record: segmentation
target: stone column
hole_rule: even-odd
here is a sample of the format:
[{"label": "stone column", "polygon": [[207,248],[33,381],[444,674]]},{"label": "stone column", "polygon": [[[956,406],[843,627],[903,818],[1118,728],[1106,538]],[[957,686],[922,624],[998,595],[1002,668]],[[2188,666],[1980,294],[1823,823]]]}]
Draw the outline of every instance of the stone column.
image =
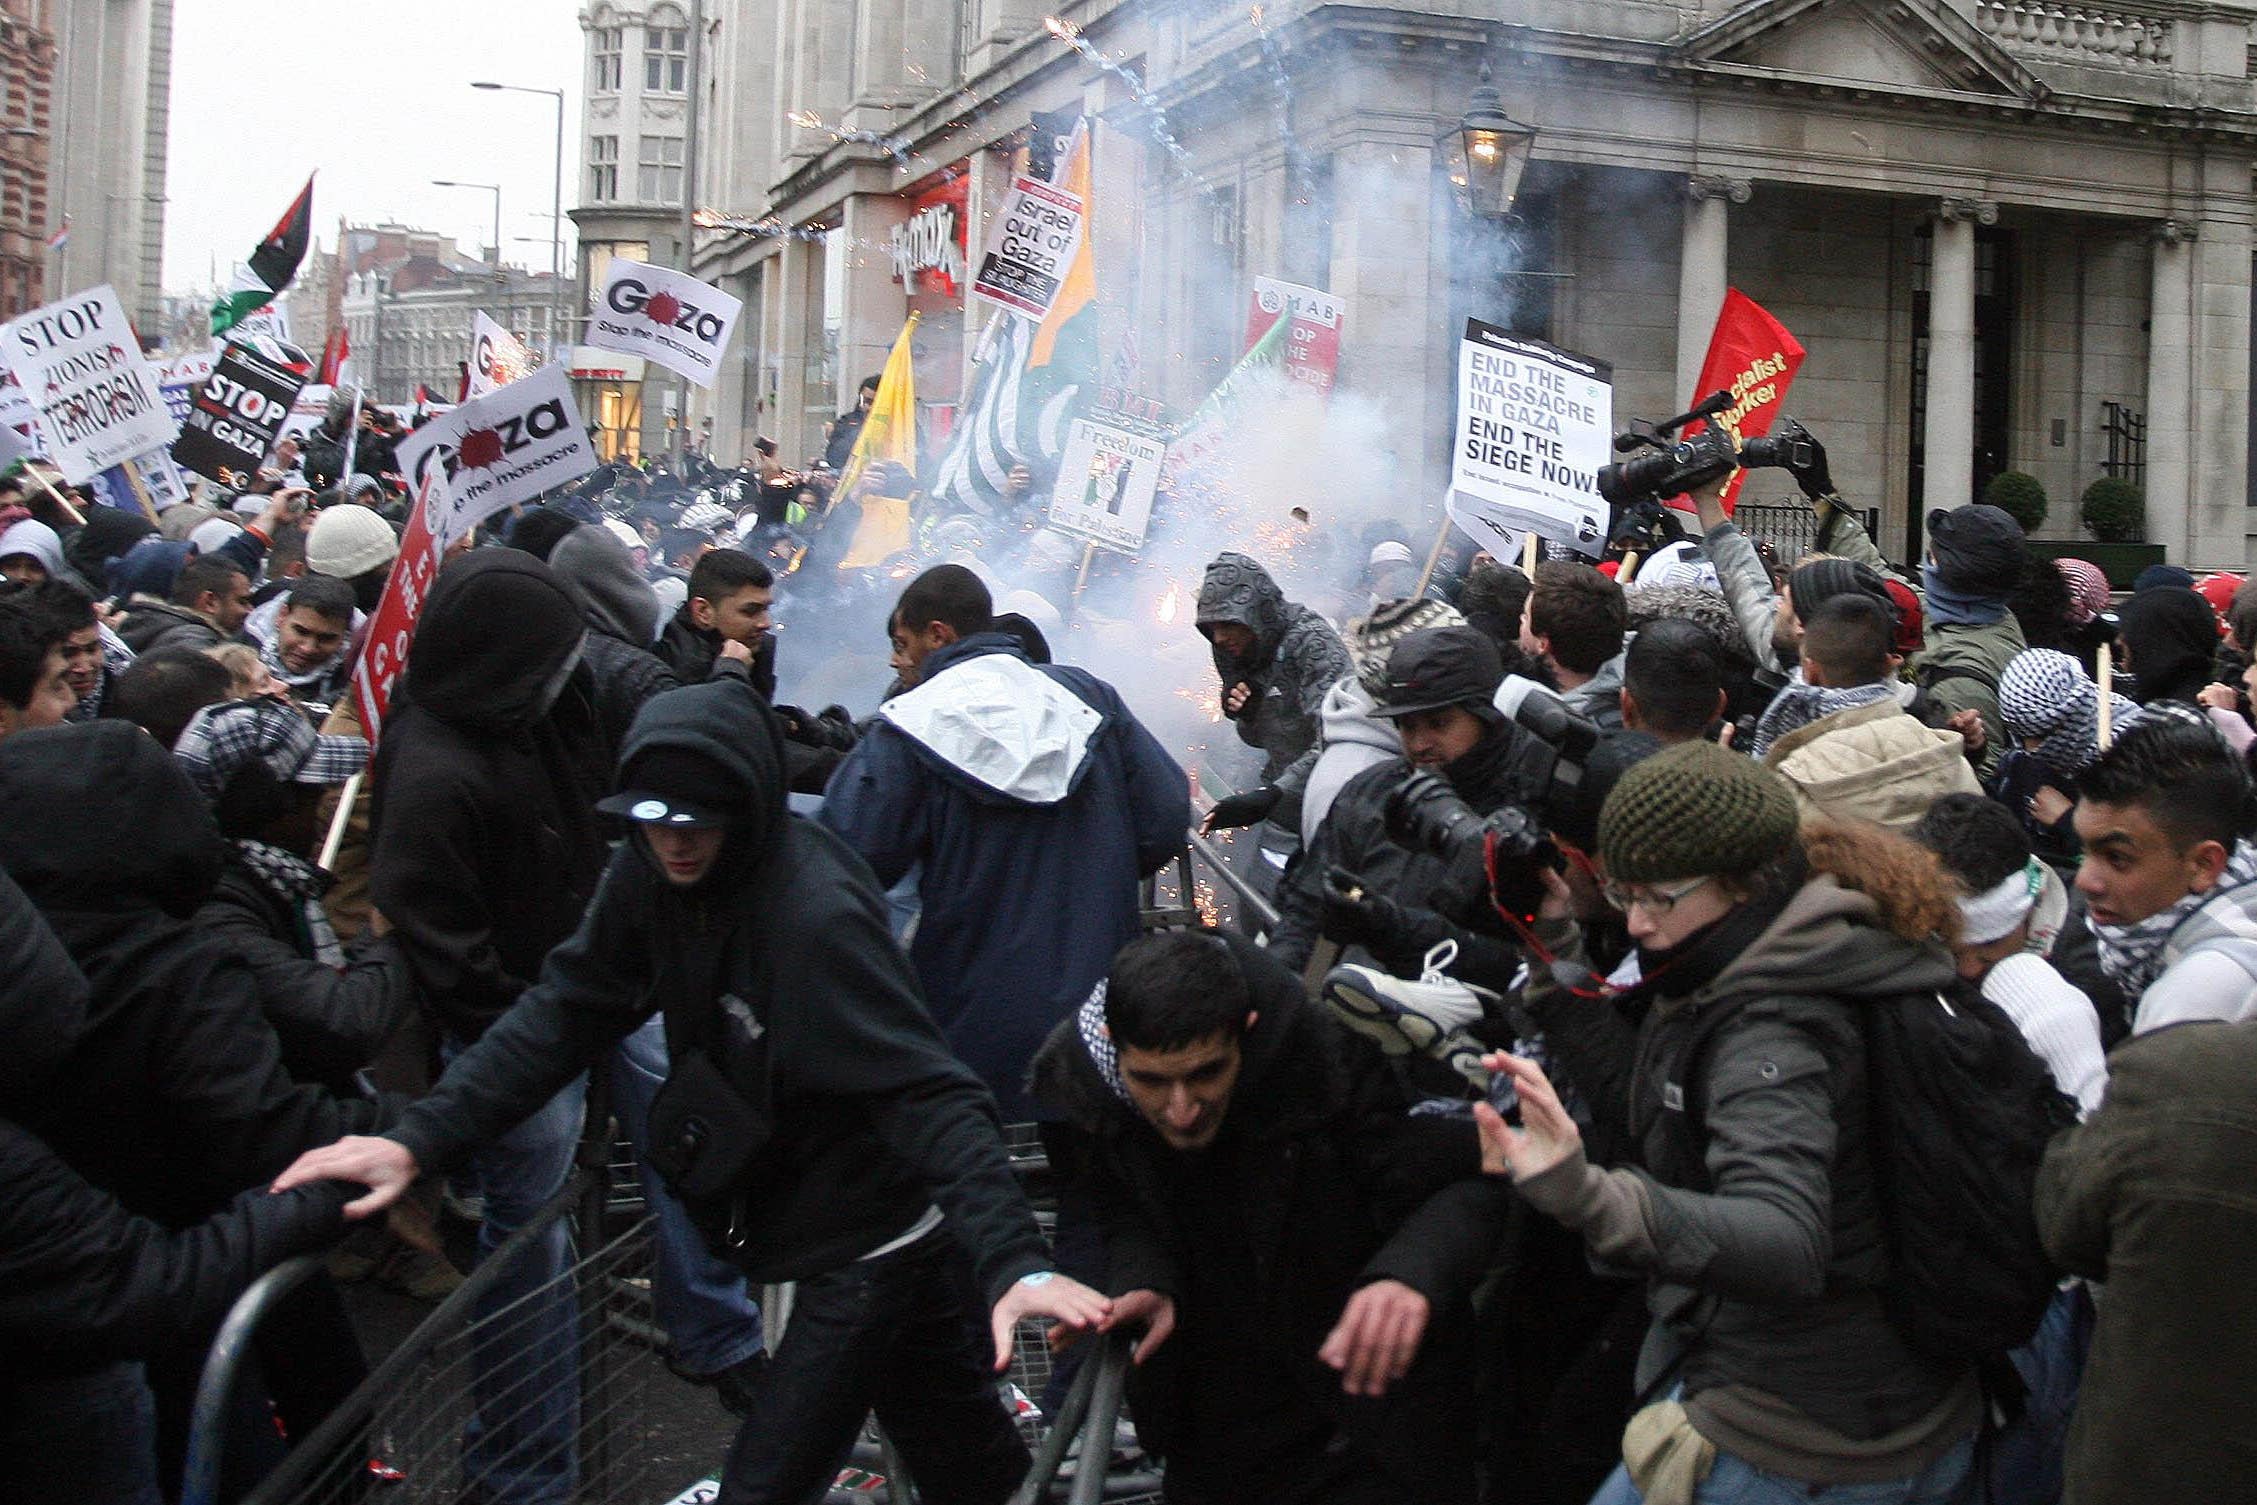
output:
[{"label": "stone column", "polygon": [[832,240],[834,253],[845,256],[843,321],[840,329],[839,410],[852,407],[860,380],[880,373],[907,316],[907,292],[894,277],[891,255],[891,233],[908,219],[909,201],[890,193],[858,193],[845,200],[841,233]]},{"label": "stone column", "polygon": [[2193,397],[2192,389],[2193,331],[2192,268],[2196,228],[2190,221],[2165,220],[2153,230],[2147,402],[2146,491],[2147,541],[2163,544],[2173,562],[2186,562],[2191,529]]},{"label": "stone column", "polygon": [[1437,494],[1443,481],[1433,462],[1447,455],[1447,440],[1428,449],[1433,436],[1448,434],[1454,411],[1455,332],[1447,342],[1434,339],[1431,313],[1441,305],[1436,286],[1446,275],[1445,255],[1435,232],[1433,147],[1427,140],[1362,139],[1343,144],[1335,158],[1340,183],[1346,185],[1334,223],[1331,290],[1344,300],[1353,360],[1343,359],[1343,387],[1379,407],[1386,438],[1385,460],[1402,480],[1403,492],[1420,500]]},{"label": "stone column", "polygon": [[1750,180],[1713,176],[1695,176],[1687,179],[1681,256],[1675,398],[1688,404],[1704,394],[1694,393],[1717,319],[1728,289],[1728,204],[1748,204],[1753,194]]},{"label": "stone column", "polygon": [[784,462],[796,468],[821,447],[820,428],[810,422],[806,410],[811,402],[823,400],[807,389],[806,370],[810,342],[822,338],[818,319],[812,318],[808,289],[811,270],[820,268],[822,256],[820,245],[794,237],[786,239],[771,263],[766,297],[775,311],[771,326],[775,332],[773,347],[779,355],[776,411],[771,420]]},{"label": "stone column", "polygon": [[2189,549],[2184,562],[2202,568],[2243,568],[2248,561],[2250,532],[2249,443],[2252,252],[2250,227],[2245,218],[2226,212],[2214,212],[2203,219],[2199,243],[2192,250],[2194,301],[2190,453],[2192,506]]},{"label": "stone column", "polygon": [[1961,199],[1943,199],[1934,222],[1929,288],[1929,319],[1925,398],[1923,510],[1956,508],[1973,501],[1975,228],[1996,223],[1999,211],[1994,203]]}]

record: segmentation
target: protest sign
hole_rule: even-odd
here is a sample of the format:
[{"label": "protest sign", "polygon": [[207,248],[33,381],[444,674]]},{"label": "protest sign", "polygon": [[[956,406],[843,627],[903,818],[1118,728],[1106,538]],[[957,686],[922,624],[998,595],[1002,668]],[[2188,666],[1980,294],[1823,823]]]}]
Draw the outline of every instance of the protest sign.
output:
[{"label": "protest sign", "polygon": [[172,458],[186,468],[225,483],[256,473],[282,432],[304,377],[245,344],[230,343],[194,400],[189,416],[172,448]]},{"label": "protest sign", "polygon": [[[1782,410],[1787,392],[1804,359],[1805,349],[1776,318],[1736,288],[1727,292],[1690,405],[1721,389],[1731,392],[1734,404],[1714,420],[1741,441],[1767,434]],[[1722,498],[1728,515],[1748,472],[1741,469],[1732,475]],[[1697,422],[1686,429],[1687,434],[1700,433],[1704,425]],[[1673,507],[1686,499],[1671,499]]]},{"label": "protest sign", "polygon": [[1328,396],[1336,379],[1345,306],[1343,299],[1322,290],[1267,277],[1256,277],[1243,353],[1254,349],[1282,317],[1291,321],[1280,367],[1288,379]]},{"label": "protest sign", "polygon": [[572,396],[564,367],[553,364],[429,422],[400,441],[395,454],[412,493],[420,495],[427,478],[436,474],[442,482],[430,527],[442,550],[497,511],[535,498],[595,470],[598,461]]},{"label": "protest sign", "polygon": [[4,428],[27,449],[29,455],[42,458],[46,452],[38,426],[37,413],[11,370],[0,364],[0,428]]},{"label": "protest sign", "polygon": [[480,397],[521,378],[533,369],[533,360],[524,345],[480,309],[474,317],[474,346],[464,395],[465,399]]},{"label": "protest sign", "polygon": [[206,348],[176,354],[161,367],[159,392],[175,425],[185,423],[197,392],[209,379],[216,365],[217,351]]},{"label": "protest sign", "polygon": [[332,385],[312,383],[300,389],[278,437],[296,437],[302,440],[317,428],[325,415],[330,398],[335,389]]},{"label": "protest sign", "polygon": [[1166,452],[1165,442],[1148,425],[1133,424],[1121,415],[1100,411],[1073,421],[1061,459],[1048,517],[1053,528],[1115,551],[1134,554],[1143,546],[1153,510],[1154,498]]},{"label": "protest sign", "polygon": [[163,509],[189,499],[186,485],[167,453],[161,449],[125,460],[94,475],[86,484],[101,504],[129,511],[140,511],[152,517]]},{"label": "protest sign", "polygon": [[585,345],[646,357],[704,387],[712,386],[741,308],[739,299],[683,273],[638,262],[613,258],[583,335]]},{"label": "protest sign", "polygon": [[378,739],[423,606],[440,563],[442,551],[432,529],[433,514],[442,507],[447,492],[443,472],[434,466],[415,490],[416,502],[402,535],[399,553],[368,627],[352,683],[356,708],[367,740],[373,746]]},{"label": "protest sign", "polygon": [[1075,194],[1023,175],[1013,180],[1012,191],[997,214],[973,287],[975,295],[1020,316],[1040,322],[1047,318],[1078,252],[1084,233],[1083,200]]},{"label": "protest sign", "polygon": [[138,340],[112,287],[103,284],[25,313],[0,331],[0,354],[36,410],[46,449],[70,482],[82,485],[98,472],[127,458],[169,445],[178,431],[158,392],[158,374],[142,354]]},{"label": "protest sign", "polygon": [[1609,457],[1612,433],[1611,366],[1537,340],[1519,337],[1477,320],[1469,320],[1461,349],[1458,401],[1449,512],[1461,528],[1493,553],[1505,554],[1528,531],[1563,543],[1586,555],[1598,556],[1606,542],[1609,507],[1596,491],[1596,471]]}]

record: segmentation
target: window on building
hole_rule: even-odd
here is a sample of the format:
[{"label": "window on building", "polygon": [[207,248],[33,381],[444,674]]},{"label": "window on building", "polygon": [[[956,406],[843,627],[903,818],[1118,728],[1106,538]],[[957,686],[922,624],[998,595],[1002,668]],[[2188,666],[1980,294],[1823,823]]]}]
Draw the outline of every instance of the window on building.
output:
[{"label": "window on building", "polygon": [[687,91],[688,28],[680,13],[662,8],[653,12],[644,30],[644,88],[646,93],[683,93]]},{"label": "window on building", "polygon": [[621,88],[623,73],[624,28],[616,26],[597,28],[593,33],[593,73],[591,87],[594,92],[616,92]]},{"label": "window on building", "polygon": [[619,141],[617,136],[595,136],[590,138],[588,159],[590,172],[589,195],[592,202],[609,202],[619,197],[618,158]]},{"label": "window on building", "polygon": [[673,204],[681,202],[683,190],[683,138],[644,136],[641,140],[640,170],[638,185],[638,201],[647,204]]}]

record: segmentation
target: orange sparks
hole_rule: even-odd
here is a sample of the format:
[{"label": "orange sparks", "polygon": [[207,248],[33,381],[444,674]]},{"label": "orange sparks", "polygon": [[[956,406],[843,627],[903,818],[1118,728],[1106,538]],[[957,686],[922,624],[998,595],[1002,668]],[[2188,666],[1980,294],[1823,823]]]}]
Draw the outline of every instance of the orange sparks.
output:
[{"label": "orange sparks", "polygon": [[1079,27],[1057,16],[1046,16],[1043,20],[1044,27],[1055,38],[1069,43],[1078,39],[1080,35]]}]

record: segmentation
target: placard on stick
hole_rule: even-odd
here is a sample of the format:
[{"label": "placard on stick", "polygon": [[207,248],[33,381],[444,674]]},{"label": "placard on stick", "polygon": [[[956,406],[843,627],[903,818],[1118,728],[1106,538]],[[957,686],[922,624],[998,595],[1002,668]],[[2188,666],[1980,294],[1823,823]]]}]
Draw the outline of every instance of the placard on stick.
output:
[{"label": "placard on stick", "polygon": [[1489,551],[1508,558],[1522,533],[1535,533],[1595,558],[1604,549],[1610,507],[1596,491],[1596,472],[1610,454],[1613,421],[1610,365],[1470,319],[1461,348],[1458,406],[1449,510],[1458,525]]}]

